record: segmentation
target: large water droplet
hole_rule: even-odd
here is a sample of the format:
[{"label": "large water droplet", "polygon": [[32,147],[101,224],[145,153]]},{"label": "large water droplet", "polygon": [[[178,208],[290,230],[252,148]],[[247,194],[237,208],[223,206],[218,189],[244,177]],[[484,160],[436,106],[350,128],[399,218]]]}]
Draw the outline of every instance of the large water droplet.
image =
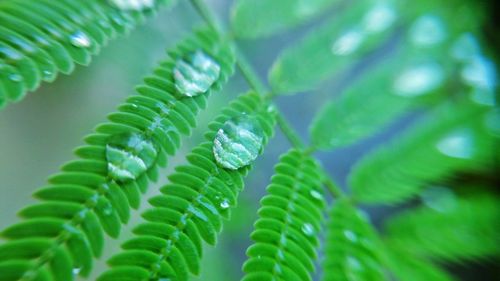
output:
[{"label": "large water droplet", "polygon": [[301,229],[304,234],[308,236],[312,236],[314,234],[314,230],[313,226],[309,223],[306,223],[302,225]]},{"label": "large water droplet", "polygon": [[442,84],[444,77],[443,71],[440,65],[436,63],[428,63],[426,64],[422,64],[412,68],[406,70],[401,73],[396,79],[393,86],[396,93],[398,95],[406,97],[412,97],[421,95],[426,94],[435,89]]},{"label": "large water droplet", "polygon": [[413,44],[423,46],[429,46],[437,44],[443,41],[446,37],[446,33],[443,22],[439,17],[432,15],[424,15],[417,19],[410,29],[410,39]]},{"label": "large water droplet", "polygon": [[439,151],[445,155],[455,158],[466,159],[473,157],[474,147],[473,133],[468,129],[461,129],[453,132],[449,134],[439,141],[436,146]]},{"label": "large water droplet", "polygon": [[108,162],[108,175],[117,182],[122,182],[135,179],[144,173],[152,166],[156,159],[158,153],[154,144],[142,135],[137,133],[125,133],[110,137],[110,138],[106,146],[106,158]]},{"label": "large water droplet", "polygon": [[263,144],[263,131],[261,125],[255,117],[244,115],[229,119],[217,133],[214,140],[213,151],[215,159],[219,165],[227,169],[236,170],[251,163],[256,159],[262,148]]},{"label": "large water droplet", "polygon": [[220,73],[220,66],[209,56],[199,50],[185,59],[178,59],[174,70],[175,87],[181,95],[191,97],[205,93],[219,77]]},{"label": "large water droplet", "polygon": [[345,56],[354,53],[359,47],[364,39],[364,36],[362,32],[356,30],[352,30],[345,33],[332,44],[331,50],[333,54],[341,56]]},{"label": "large water droplet", "polygon": [[390,5],[381,3],[375,6],[364,16],[363,20],[363,24],[365,31],[372,33],[376,33],[384,31],[392,25],[396,19],[396,14],[394,10]]},{"label": "large water droplet", "polygon": [[90,47],[91,43],[90,39],[88,36],[88,35],[81,31],[77,31],[71,35],[70,38],[70,42],[73,46],[81,48],[85,48]]},{"label": "large water droplet", "polygon": [[141,10],[154,7],[155,3],[155,0],[108,0],[110,4],[122,10]]}]

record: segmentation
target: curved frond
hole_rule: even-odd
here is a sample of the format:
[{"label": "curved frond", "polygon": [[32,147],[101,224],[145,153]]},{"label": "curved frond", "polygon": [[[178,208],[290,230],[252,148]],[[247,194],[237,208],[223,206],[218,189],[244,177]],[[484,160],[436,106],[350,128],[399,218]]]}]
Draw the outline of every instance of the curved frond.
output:
[{"label": "curved frond", "polygon": [[243,270],[246,274],[242,280],[312,280],[312,275],[315,269],[314,263],[317,257],[317,248],[319,244],[318,234],[321,229],[321,224],[325,203],[321,181],[322,175],[317,162],[312,157],[301,151],[293,149],[280,157],[280,161],[275,167],[275,173],[271,179],[271,183],[267,188],[268,194],[261,199],[261,207],[258,212],[260,218],[254,223],[255,229],[250,236],[255,243],[247,249],[248,260],[243,264]]},{"label": "curved frond", "polygon": [[267,103],[259,95],[252,93],[240,96],[226,108],[222,110],[222,114],[209,124],[209,130],[205,135],[206,141],[195,147],[187,157],[188,164],[176,167],[175,172],[169,176],[170,183],[160,189],[162,194],[150,199],[151,208],[147,209],[142,215],[145,221],[137,226],[134,230],[135,236],[122,245],[123,251],[113,256],[108,262],[111,268],[99,277],[98,281],[119,280],[158,280],[164,278],[180,281],[188,279],[190,273],[199,274],[202,251],[202,241],[214,246],[222,226],[222,218],[230,218],[230,208],[236,205],[239,192],[243,189],[244,179],[252,165],[235,170],[221,168],[215,160],[213,151],[214,139],[218,131],[228,119],[245,114],[255,116],[263,129],[264,145],[272,135],[274,130],[274,111],[270,111]]},{"label": "curved frond", "polygon": [[440,181],[456,172],[463,171],[480,171],[486,167],[492,167],[496,156],[491,153],[494,149],[496,139],[491,133],[486,121],[489,117],[490,109],[470,103],[445,104],[435,110],[416,127],[411,129],[403,136],[369,154],[356,165],[353,171],[349,176],[349,183],[352,188],[354,197],[358,200],[369,203],[397,203],[408,199],[417,194],[427,183]]},{"label": "curved frond", "polygon": [[[211,92],[219,89],[233,71],[234,57],[231,49],[212,30],[202,30],[179,44],[177,48],[169,52],[168,56],[153,73],[144,80],[144,84],[137,87],[138,94],[129,97],[125,103],[118,107],[118,111],[108,116],[109,122],[98,125],[95,132],[85,138],[86,145],[76,149],[77,160],[71,161],[62,166],[61,172],[49,178],[49,184],[33,194],[41,201],[22,210],[18,213],[25,219],[9,227],[2,232],[2,236],[9,240],[0,247],[0,266],[14,275],[37,278],[49,273],[55,280],[73,280],[73,268],[81,275],[85,276],[91,271],[92,257],[100,257],[103,248],[104,232],[113,237],[119,236],[122,223],[126,223],[129,218],[130,208],[139,208],[140,194],[145,192],[150,180],[157,180],[158,168],[166,165],[168,156],[174,154],[181,144],[181,136],[189,134],[196,123],[195,119],[198,112],[205,107],[206,101]],[[174,65],[179,59],[201,50],[220,64],[220,77],[205,94],[191,98],[180,95],[174,85]],[[22,262],[22,266],[14,262]]]},{"label": "curved frond", "polygon": [[418,207],[398,214],[386,221],[387,242],[414,255],[452,261],[457,261],[496,256],[500,256],[500,199],[487,194],[479,194],[466,197],[459,197],[449,193],[448,198],[429,198],[425,206]]},{"label": "curved frond", "polygon": [[75,64],[88,65],[94,55],[112,39],[129,31],[142,22],[148,17],[155,14],[160,7],[173,4],[174,0],[157,0],[153,6],[140,10],[122,10],[103,0],[32,0],[28,1],[20,0],[0,1],[0,108],[11,102],[21,101],[27,91],[34,91],[42,81],[50,82],[54,81],[59,73],[69,74],[74,70]]},{"label": "curved frond", "polygon": [[382,249],[379,241],[371,225],[361,213],[346,199],[341,199],[334,203],[331,209],[326,239],[325,250],[325,258],[322,264],[324,273],[321,280],[328,281],[338,280],[340,281],[355,280],[368,281],[387,280],[384,271],[381,254]]}]

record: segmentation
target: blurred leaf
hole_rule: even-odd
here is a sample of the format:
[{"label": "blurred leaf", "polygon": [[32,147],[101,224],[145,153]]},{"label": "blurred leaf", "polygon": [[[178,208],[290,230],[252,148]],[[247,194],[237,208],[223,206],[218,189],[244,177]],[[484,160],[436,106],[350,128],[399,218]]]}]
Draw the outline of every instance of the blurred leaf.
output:
[{"label": "blurred leaf", "polygon": [[338,0],[246,0],[237,0],[234,4],[232,14],[232,26],[236,36],[244,38],[255,38],[272,35],[298,25],[310,19],[324,11],[329,6],[340,1]]},{"label": "blurred leaf", "polygon": [[484,194],[475,194],[465,198],[459,197],[449,198],[443,203],[435,202],[397,214],[386,222],[387,237],[388,243],[396,245],[397,247],[415,255],[454,261],[500,255],[500,200],[492,195]]},{"label": "blurred leaf", "polygon": [[498,160],[498,155],[492,155],[496,140],[486,122],[492,109],[470,103],[463,102],[462,104],[444,104],[431,113],[414,128],[412,128],[403,136],[367,155],[356,165],[349,177],[349,183],[352,188],[354,197],[361,202],[372,203],[395,203],[403,201],[415,195],[424,186],[429,182],[436,182],[458,171],[474,171],[481,170],[487,167],[492,167],[495,156]]}]

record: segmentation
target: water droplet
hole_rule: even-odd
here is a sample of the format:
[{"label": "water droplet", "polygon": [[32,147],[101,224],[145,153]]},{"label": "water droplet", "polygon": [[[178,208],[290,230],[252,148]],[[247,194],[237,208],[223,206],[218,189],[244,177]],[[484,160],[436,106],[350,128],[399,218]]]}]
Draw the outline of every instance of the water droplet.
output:
[{"label": "water droplet", "polygon": [[349,230],[344,230],[343,233],[346,238],[351,242],[356,243],[358,241],[358,237],[357,236],[353,231]]},{"label": "water droplet", "polygon": [[428,207],[439,212],[446,212],[452,210],[457,204],[455,195],[452,190],[446,187],[438,186],[433,186],[424,190],[421,195],[421,198],[424,204]]},{"label": "water droplet", "polygon": [[24,78],[20,75],[16,73],[12,73],[14,74],[11,74],[8,76],[9,80],[13,81],[14,82],[21,82],[23,79]]},{"label": "water droplet", "polygon": [[227,169],[236,170],[251,163],[256,159],[262,148],[263,144],[263,130],[256,118],[248,115],[242,115],[228,120],[217,133],[214,140],[213,151],[216,160],[219,165]]},{"label": "water droplet", "polygon": [[276,256],[277,254],[277,256],[280,260],[284,260],[285,259],[283,251],[284,250],[278,249]]},{"label": "water droplet", "polygon": [[226,199],[224,199],[220,204],[220,208],[224,209],[228,209],[230,206],[229,201]]},{"label": "water droplet", "polygon": [[318,200],[323,200],[323,195],[319,192],[315,190],[311,190],[310,193],[311,197],[312,197]]},{"label": "water droplet", "polygon": [[71,35],[70,38],[70,42],[73,46],[81,48],[85,48],[90,47],[91,43],[90,38],[84,32],[80,31],[77,31]]},{"label": "water droplet", "polygon": [[108,0],[110,4],[111,4],[115,7],[122,10],[141,10],[154,7],[155,4],[155,0]]},{"label": "water droplet", "polygon": [[52,77],[53,73],[52,71],[48,70],[44,70],[43,73],[43,77],[46,78]]},{"label": "water droplet", "polygon": [[302,225],[301,229],[304,234],[308,236],[312,236],[314,234],[314,230],[313,226],[309,223],[306,223]]},{"label": "water droplet", "polygon": [[186,58],[188,59],[181,59],[177,60],[176,65],[173,72],[174,72],[175,86],[179,93],[184,96],[193,97],[205,93],[219,77],[220,73],[220,67],[212,58],[199,50]]},{"label": "water droplet", "polygon": [[72,271],[73,275],[78,275],[80,273],[81,269],[82,268],[73,268]]},{"label": "water droplet", "polygon": [[364,39],[364,35],[360,31],[352,30],[354,31],[349,31],[345,33],[332,44],[331,50],[333,54],[341,56],[345,56],[353,53],[359,48],[361,44]]},{"label": "water droplet", "polygon": [[123,134],[115,135],[110,138],[106,146],[106,158],[108,162],[108,175],[114,180],[122,182],[135,179],[144,173],[152,166],[156,159],[158,152],[153,143],[142,135],[137,133],[125,133]]},{"label": "water droplet", "polygon": [[107,202],[103,209],[103,214],[107,216],[111,215],[113,212],[113,208],[109,202]]},{"label": "water droplet", "polygon": [[473,133],[468,129],[461,129],[453,132],[449,134],[439,141],[436,146],[439,151],[445,155],[450,157],[463,159],[467,159],[473,156],[474,149],[473,144],[474,146]]},{"label": "water droplet", "polygon": [[132,108],[137,109],[138,107],[138,105],[133,103],[131,104]]},{"label": "water droplet", "polygon": [[475,88],[471,97],[476,102],[480,104],[491,105],[495,105],[495,91],[497,84],[497,74],[495,64],[489,59],[481,55],[477,55],[470,59],[470,60],[465,66],[461,73],[461,76],[465,83]]},{"label": "water droplet", "polygon": [[414,22],[410,29],[409,33],[411,42],[416,45],[425,46],[431,46],[439,43],[443,41],[446,37],[446,33],[443,22],[439,17],[432,15],[423,15]]},{"label": "water droplet", "polygon": [[422,64],[408,69],[402,72],[396,79],[393,86],[396,93],[398,95],[406,97],[412,97],[421,95],[426,94],[440,86],[444,80],[444,75],[441,66],[436,63],[428,63],[426,64]]},{"label": "water droplet", "polygon": [[470,60],[480,53],[480,46],[478,41],[476,37],[469,33],[465,33],[460,36],[453,44],[451,51],[452,57],[460,61],[466,61]]},{"label": "water droplet", "polygon": [[390,5],[386,4],[379,4],[374,7],[364,16],[363,23],[365,31],[372,33],[376,33],[384,31],[392,25],[396,19],[396,14],[394,10]]}]

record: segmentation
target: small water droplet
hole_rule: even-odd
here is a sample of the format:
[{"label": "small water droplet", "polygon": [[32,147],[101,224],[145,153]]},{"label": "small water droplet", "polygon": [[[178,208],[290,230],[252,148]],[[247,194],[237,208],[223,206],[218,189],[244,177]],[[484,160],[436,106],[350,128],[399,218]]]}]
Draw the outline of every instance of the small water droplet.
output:
[{"label": "small water droplet", "polygon": [[423,46],[431,46],[437,44],[441,42],[446,38],[447,34],[442,21],[439,17],[432,15],[427,14],[422,16],[417,19],[411,27],[409,33],[411,42],[416,45]]},{"label": "small water droplet", "polygon": [[8,76],[9,80],[13,81],[14,82],[21,82],[23,79],[24,78],[20,75],[16,73],[12,73],[14,74],[11,74]]},{"label": "small water droplet", "polygon": [[73,46],[81,48],[85,48],[90,47],[91,43],[90,39],[88,36],[88,35],[81,31],[77,31],[71,35],[70,36],[70,42]]},{"label": "small water droplet", "polygon": [[364,36],[362,32],[356,30],[352,30],[345,33],[332,44],[331,50],[334,55],[345,56],[354,53],[360,46],[364,40]]},{"label": "small water droplet", "polygon": [[106,158],[108,162],[108,175],[114,180],[121,182],[132,180],[134,180],[148,170],[154,163],[157,157],[158,153],[157,149],[153,143],[142,135],[137,133],[125,133],[111,136],[106,146]]},{"label": "small water droplet", "polygon": [[356,243],[358,241],[358,237],[357,236],[353,231],[349,230],[344,230],[343,233],[346,238],[351,242]]},{"label": "small water droplet", "polygon": [[455,208],[456,204],[457,204],[455,195],[452,190],[446,187],[438,186],[433,186],[424,190],[420,196],[424,204],[428,207],[439,212],[443,213],[451,210]]},{"label": "small water droplet", "polygon": [[262,148],[263,144],[263,130],[258,121],[255,117],[248,115],[244,115],[230,119],[225,122],[221,129],[218,130],[214,140],[213,150],[214,156],[218,164],[227,169],[236,170],[250,164],[256,159]]},{"label": "small water droplet", "polygon": [[396,19],[396,14],[394,10],[390,5],[386,4],[378,4],[374,7],[364,16],[363,23],[365,31],[372,33],[376,33],[384,31],[392,25]]},{"label": "small water droplet", "polygon": [[315,190],[311,190],[310,193],[311,197],[313,197],[315,199],[319,200],[323,200],[323,195],[319,192]]},{"label": "small water droplet", "polygon": [[[348,271],[359,271],[363,270],[363,267],[360,261],[355,257],[351,256],[347,256],[346,259],[346,268]],[[350,273],[352,272],[348,272]]]},{"label": "small water droplet", "polygon": [[445,155],[450,157],[464,159],[468,159],[472,157],[474,152],[474,144],[473,133],[468,129],[461,129],[453,132],[449,134],[439,141],[436,146],[439,151]]},{"label": "small water droplet", "polygon": [[109,3],[115,7],[122,10],[135,10],[137,11],[150,8],[153,8],[155,4],[155,0],[108,0]]},{"label": "small water droplet", "polygon": [[444,80],[444,76],[443,71],[440,65],[436,63],[425,63],[405,70],[396,78],[393,86],[396,93],[398,95],[406,97],[412,97],[426,94],[440,86]]},{"label": "small water droplet", "polygon": [[138,107],[138,105],[133,103],[131,104],[132,108],[137,109]]},{"label": "small water droplet", "polygon": [[111,215],[113,212],[113,208],[109,202],[107,202],[104,207],[103,210],[103,214],[107,216]]},{"label": "small water droplet", "polygon": [[43,77],[46,78],[52,77],[53,73],[52,71],[48,70],[44,70],[43,73]]},{"label": "small water droplet", "polygon": [[73,268],[72,271],[73,275],[75,275],[75,276],[79,274],[81,270],[81,268]]},{"label": "small water droplet", "polygon": [[302,232],[306,235],[308,236],[312,236],[314,234],[314,230],[313,226],[309,223],[304,223],[301,228]]},{"label": "small water droplet", "polygon": [[224,199],[220,204],[220,208],[224,209],[228,209],[230,206],[229,201],[226,199]]},{"label": "small water droplet", "polygon": [[173,72],[175,81],[175,86],[177,90],[181,95],[191,97],[205,93],[219,77],[220,73],[220,66],[209,56],[199,50],[185,59],[178,59]]}]

